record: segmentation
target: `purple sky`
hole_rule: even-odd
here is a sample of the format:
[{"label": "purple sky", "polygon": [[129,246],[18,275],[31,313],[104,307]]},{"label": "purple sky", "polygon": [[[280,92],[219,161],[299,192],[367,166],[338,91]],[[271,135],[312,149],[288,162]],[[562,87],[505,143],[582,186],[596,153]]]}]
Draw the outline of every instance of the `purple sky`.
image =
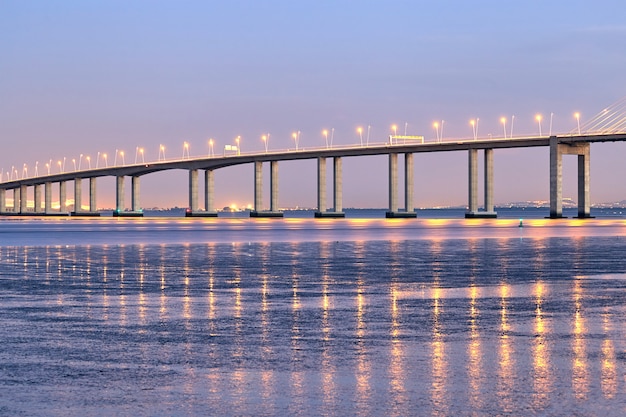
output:
[{"label": "purple sky", "polygon": [[[567,132],[577,127],[573,112],[580,112],[582,122],[626,95],[626,30],[624,1],[386,1],[95,1],[33,1],[3,0],[0,6],[0,168],[6,172],[13,166],[33,172],[35,165],[66,158],[66,170],[81,153],[95,160],[97,152],[108,153],[110,164],[116,149],[125,151],[125,162],[133,162],[136,147],[144,147],[146,159],[156,160],[160,143],[166,146],[166,157],[182,157],[184,140],[189,143],[191,156],[208,153],[208,138],[214,138],[216,153],[240,134],[242,151],[263,150],[261,135],[270,132],[270,149],[294,147],[291,132],[301,130],[300,147],[322,146],[322,129],[335,128],[335,144],[358,143],[357,127],[371,125],[371,142],[383,141],[395,122],[401,132],[408,122],[408,133],[434,138],[433,121],[445,119],[444,137],[471,137],[470,119],[479,117],[479,136],[501,136],[500,117],[515,115],[515,134],[538,134],[535,113],[544,114],[544,133],[550,113],[554,113],[553,132]],[[415,156],[415,203],[417,207],[467,204],[467,153],[421,154]],[[495,151],[495,201],[548,200],[548,149]],[[387,158],[381,157],[344,159],[344,207],[385,207],[387,203]],[[626,199],[622,178],[626,175],[626,144],[594,144],[591,153],[592,203]],[[280,163],[280,205],[315,207],[316,203],[316,166],[314,161]],[[142,177],[142,206],[187,206],[187,174],[183,170]],[[253,167],[243,166],[216,171],[216,207],[253,202]],[[564,197],[576,197],[576,158],[564,158]],[[114,198],[112,177],[99,180],[99,205],[112,207]]]}]

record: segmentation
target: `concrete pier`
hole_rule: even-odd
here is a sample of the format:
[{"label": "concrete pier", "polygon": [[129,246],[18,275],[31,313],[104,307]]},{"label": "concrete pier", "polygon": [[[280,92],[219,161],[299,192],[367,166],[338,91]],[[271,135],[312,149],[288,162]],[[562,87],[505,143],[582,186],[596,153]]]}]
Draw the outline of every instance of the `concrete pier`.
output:
[{"label": "concrete pier", "polygon": [[591,218],[589,197],[590,193],[590,143],[587,142],[566,144],[560,143],[557,137],[553,136],[550,139],[550,214],[549,218],[563,218],[562,205],[562,155],[578,155],[578,218]]},{"label": "concrete pier", "polygon": [[60,181],[59,184],[59,205],[60,203],[58,215],[66,215],[68,214],[67,209],[67,185],[66,181]]},{"label": "concrete pier", "polygon": [[27,213],[27,203],[28,201],[27,186],[23,185],[21,186],[20,187],[20,194],[19,213],[23,214]]},{"label": "concrete pier", "polygon": [[34,185],[34,205],[33,212],[37,214],[41,213],[42,191],[42,184],[38,184]]},{"label": "concrete pier", "polygon": [[263,174],[262,169],[262,161],[254,161],[254,209],[250,213],[250,217],[283,217],[283,213],[278,210],[278,168],[277,161],[270,161],[270,211],[263,210],[262,201],[263,182],[262,179]]},{"label": "concrete pier", "polygon": [[478,149],[472,148],[468,150],[468,209],[465,214],[465,218],[496,218],[498,214],[494,211],[493,196],[493,181],[494,177],[493,170],[493,149],[484,149],[484,202],[485,200],[484,210],[479,210],[478,205]]},{"label": "concrete pier", "polygon": [[416,214],[413,208],[413,157],[412,153],[405,153],[404,186],[405,210],[400,212],[398,201],[398,153],[391,153],[389,156],[389,170],[388,174],[389,178],[389,209],[386,213],[386,218],[415,218]]},{"label": "concrete pier", "polygon": [[2,214],[6,213],[6,190],[4,189],[0,189],[0,214]]},{"label": "concrete pier", "polygon": [[52,183],[47,181],[44,185],[44,213],[47,215],[53,214],[52,209]]},{"label": "concrete pier", "polygon": [[141,213],[140,196],[140,176],[131,176],[131,186],[132,190],[131,197],[131,206],[132,212],[137,213]]},{"label": "concrete pier", "polygon": [[314,214],[314,217],[319,218],[343,218],[345,215],[342,210],[342,162],[340,157],[335,157],[333,160],[333,210],[328,210],[327,206],[326,191],[327,193],[326,180],[326,157],[317,157],[317,209]]},{"label": "concrete pier", "polygon": [[125,211],[125,176],[116,176],[116,209],[112,213],[113,217],[142,217],[143,213],[139,204],[139,176],[131,176],[131,211]]},{"label": "concrete pier", "polygon": [[76,215],[81,213],[82,211],[82,179],[78,178],[77,177],[74,181],[74,210],[72,214],[72,215]]},{"label": "concrete pier", "polygon": [[185,217],[218,217],[214,207],[214,174],[212,170],[205,170],[204,177],[204,200],[205,210],[201,211],[199,207],[198,196],[198,170],[192,168],[189,172],[189,206],[185,213]]}]

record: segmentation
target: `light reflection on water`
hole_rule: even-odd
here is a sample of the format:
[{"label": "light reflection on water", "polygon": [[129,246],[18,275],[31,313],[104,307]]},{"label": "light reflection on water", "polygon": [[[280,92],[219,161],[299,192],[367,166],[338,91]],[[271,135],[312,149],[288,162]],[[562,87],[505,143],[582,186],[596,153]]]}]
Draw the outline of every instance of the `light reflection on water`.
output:
[{"label": "light reflection on water", "polygon": [[452,238],[442,238],[451,231],[413,240],[354,239],[251,242],[82,244],[65,246],[0,246],[0,280],[2,287],[0,364],[0,414],[100,415],[105,414],[345,415],[590,414],[618,415],[626,411],[626,360],[625,317],[626,261],[621,227],[611,227],[598,236],[580,236],[565,227],[554,238],[513,230],[508,237],[484,238],[462,229]]}]

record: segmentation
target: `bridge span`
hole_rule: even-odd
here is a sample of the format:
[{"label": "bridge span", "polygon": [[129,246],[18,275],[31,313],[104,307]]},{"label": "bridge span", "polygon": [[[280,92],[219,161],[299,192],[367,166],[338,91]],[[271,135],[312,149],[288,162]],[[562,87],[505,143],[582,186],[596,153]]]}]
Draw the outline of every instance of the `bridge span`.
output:
[{"label": "bridge span", "polygon": [[[342,158],[375,155],[388,155],[389,203],[387,217],[416,217],[413,202],[413,157],[414,153],[468,151],[468,207],[465,216],[469,218],[484,217],[497,217],[494,207],[493,190],[494,177],[493,166],[494,150],[530,147],[550,147],[550,218],[562,218],[562,155],[574,155],[578,156],[578,218],[591,217],[589,196],[590,170],[590,147],[591,143],[626,141],[626,133],[593,134],[575,134],[549,136],[428,142],[412,140],[406,143],[398,143],[401,137],[391,136],[386,144],[342,146],[203,157],[194,157],[145,163],[111,166],[29,177],[0,182],[0,215],[99,215],[96,203],[96,179],[100,177],[116,177],[116,207],[113,216],[143,216],[140,201],[140,177],[159,171],[180,169],[189,171],[189,205],[186,215],[192,217],[218,216],[214,204],[214,171],[229,166],[251,164],[254,168],[254,209],[250,212],[253,217],[282,217],[278,202],[278,163],[282,161],[312,159],[317,159],[317,206],[316,217],[343,217],[342,196]],[[270,163],[270,210],[264,210],[262,201],[263,163]],[[484,205],[480,209],[478,202],[478,151],[484,152]],[[326,161],[331,158],[333,165],[332,206],[329,210],[326,198]],[[398,181],[398,158],[404,157],[404,208],[399,208]],[[89,210],[82,209],[82,180],[89,180]],[[200,171],[204,172],[204,210],[200,209],[199,200],[198,177]],[[67,197],[67,184],[70,180],[74,186],[74,211],[68,212]],[[131,203],[129,211],[124,201],[125,177],[131,177]],[[58,185],[59,209],[52,208],[53,183]],[[28,187],[34,187],[34,207],[27,207]],[[7,206],[7,191],[13,193],[13,206]]]}]

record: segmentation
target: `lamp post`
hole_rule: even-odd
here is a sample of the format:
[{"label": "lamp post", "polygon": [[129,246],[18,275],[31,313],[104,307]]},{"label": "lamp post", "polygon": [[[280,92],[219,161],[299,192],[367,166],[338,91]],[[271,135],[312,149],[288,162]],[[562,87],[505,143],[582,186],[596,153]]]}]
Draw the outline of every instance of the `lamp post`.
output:
[{"label": "lamp post", "polygon": [[332,149],[334,137],[334,133],[335,129],[333,128],[331,128],[331,135],[330,146]]},{"label": "lamp post", "polygon": [[108,168],[108,156],[105,152],[103,155],[103,158],[105,162],[105,167]]},{"label": "lamp post", "polygon": [[439,124],[438,122],[434,122],[433,124],[433,128],[435,129],[436,134],[436,138],[437,142],[440,142],[439,129]]},{"label": "lamp post", "polygon": [[59,173],[63,173],[62,161],[60,159],[58,162],[59,169]]},{"label": "lamp post", "polygon": [[79,160],[78,169],[80,172],[82,165],[82,160],[83,156],[82,152],[79,156]]},{"label": "lamp post", "polygon": [[512,115],[511,119],[510,136],[511,140],[513,137],[513,128],[515,117],[515,115]]},{"label": "lamp post", "polygon": [[270,135],[263,135],[262,137],[263,143],[264,141],[265,153],[268,153],[268,136]]},{"label": "lamp post", "polygon": [[240,155],[240,138],[241,140],[240,136],[237,136],[235,139],[237,146],[237,155]]},{"label": "lamp post", "polygon": [[324,129],[322,132],[322,133],[325,138],[326,147],[327,149],[329,148],[328,137],[328,130]]},{"label": "lamp post", "polygon": [[366,146],[369,146],[370,133],[371,129],[371,125],[368,125],[366,140]]},{"label": "lamp post", "polygon": [[539,130],[539,135],[541,138],[542,134],[542,125],[541,127],[542,116],[541,114],[537,114],[535,118],[538,124]]},{"label": "lamp post", "polygon": [[359,134],[360,141],[360,145],[363,146],[363,141],[362,134],[363,130],[362,127],[358,127],[357,129],[357,133]]},{"label": "lamp post", "polygon": [[552,132],[553,120],[554,113],[552,111],[550,115],[549,132],[549,136],[552,136]]},{"label": "lamp post", "polygon": [[500,121],[503,126],[503,129],[504,139],[508,138],[507,137],[506,130],[506,119],[505,117],[501,117]]},{"label": "lamp post", "polygon": [[213,157],[214,155],[214,146],[213,148],[214,141],[211,137],[208,142],[209,144],[209,157]]},{"label": "lamp post", "polygon": [[580,124],[580,113],[578,112],[577,111],[574,115],[577,121],[577,129],[579,137],[581,135]]},{"label": "lamp post", "polygon": [[477,132],[478,126],[477,128],[478,120],[479,119],[473,119],[469,121],[472,128],[473,135],[473,139],[476,140],[477,138]]},{"label": "lamp post", "polygon": [[47,175],[50,175],[50,164],[48,163],[45,164],[47,171]]},{"label": "lamp post", "polygon": [[161,154],[162,156],[162,160],[165,161],[165,146],[161,144],[159,148],[158,161],[161,161]]},{"label": "lamp post", "polygon": [[91,160],[90,156],[86,156],[86,161],[87,159],[89,169],[91,170],[92,166],[91,168]]},{"label": "lamp post", "polygon": [[123,150],[121,152],[120,150],[120,155],[122,158],[122,166],[126,165],[125,164],[124,154],[125,156],[125,154]]},{"label": "lamp post", "polygon": [[72,161],[74,169],[75,172],[77,170],[76,159],[74,158],[73,157]]},{"label": "lamp post", "polygon": [[189,159],[190,158],[189,153],[189,143],[185,141],[183,144],[183,154],[181,159],[185,159],[185,154],[187,155],[187,159]]},{"label": "lamp post", "polygon": [[[394,123],[391,127],[392,131],[393,129],[394,134],[390,142],[391,142],[392,145],[393,143],[393,139],[396,135],[397,137],[397,125],[395,124]],[[397,140],[396,138],[396,142],[397,144]]]},{"label": "lamp post", "polygon": [[295,145],[295,149],[297,153],[298,150],[298,136],[296,132],[294,132],[292,134],[292,138],[294,139]]},{"label": "lamp post", "polygon": [[34,176],[37,177],[39,175],[38,170],[38,161],[36,161],[35,166],[35,171]]}]

